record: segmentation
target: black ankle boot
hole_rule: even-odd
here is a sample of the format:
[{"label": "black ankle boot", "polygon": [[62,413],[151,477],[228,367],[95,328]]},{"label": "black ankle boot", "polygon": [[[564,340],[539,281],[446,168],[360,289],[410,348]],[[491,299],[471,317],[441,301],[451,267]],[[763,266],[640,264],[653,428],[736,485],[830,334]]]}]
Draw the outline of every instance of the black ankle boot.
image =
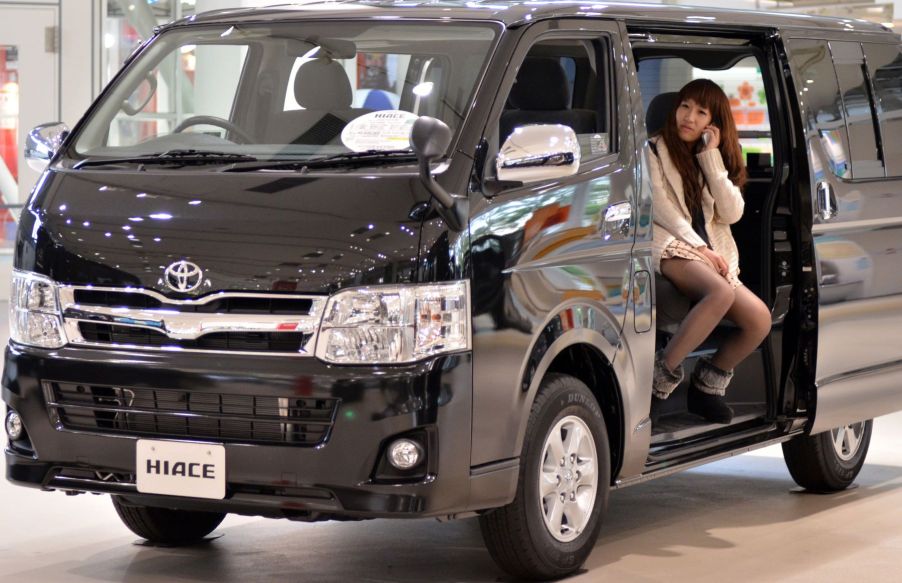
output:
[{"label": "black ankle boot", "polygon": [[730,423],[733,417],[733,411],[726,403],[723,395],[733,376],[732,372],[725,371],[715,366],[706,358],[702,358],[698,362],[693,373],[687,400],[687,407],[690,412],[701,416],[710,422],[726,424]]},{"label": "black ankle boot", "polygon": [[724,396],[702,392],[693,382],[689,389],[687,399],[687,405],[689,412],[700,416],[713,423],[728,424],[732,421],[734,411],[726,404]]},{"label": "black ankle boot", "polygon": [[666,400],[653,395],[651,400],[650,419],[653,426],[658,425],[660,420],[664,413]]}]

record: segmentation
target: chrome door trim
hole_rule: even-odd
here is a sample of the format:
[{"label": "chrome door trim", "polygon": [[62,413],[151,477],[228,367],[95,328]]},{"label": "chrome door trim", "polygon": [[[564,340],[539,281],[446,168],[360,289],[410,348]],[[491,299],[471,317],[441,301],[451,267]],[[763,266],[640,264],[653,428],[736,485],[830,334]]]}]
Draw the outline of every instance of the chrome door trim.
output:
[{"label": "chrome door trim", "polygon": [[846,221],[839,223],[820,223],[812,225],[812,231],[814,235],[829,234],[834,234],[864,230],[872,230],[902,226],[902,217],[888,217],[890,218],[869,219]]}]

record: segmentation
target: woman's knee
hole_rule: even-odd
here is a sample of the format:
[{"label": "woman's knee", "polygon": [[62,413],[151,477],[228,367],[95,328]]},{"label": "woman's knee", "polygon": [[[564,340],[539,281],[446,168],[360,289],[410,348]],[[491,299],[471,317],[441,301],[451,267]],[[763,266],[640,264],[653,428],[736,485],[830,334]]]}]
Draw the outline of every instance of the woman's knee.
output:
[{"label": "woman's knee", "polygon": [[721,313],[721,317],[727,313],[735,301],[735,292],[725,280],[710,287],[705,294],[705,301],[710,305],[712,310],[715,310]]},{"label": "woman's knee", "polygon": [[763,341],[767,337],[771,330],[772,326],[772,320],[770,312],[766,305],[756,296],[754,299],[739,307],[741,311],[736,323],[747,335],[753,337],[759,342]]},{"label": "woman's knee", "polygon": [[759,342],[763,341],[770,333],[772,326],[772,318],[770,312],[763,302],[759,302],[754,309],[749,328],[749,332],[757,338]]}]

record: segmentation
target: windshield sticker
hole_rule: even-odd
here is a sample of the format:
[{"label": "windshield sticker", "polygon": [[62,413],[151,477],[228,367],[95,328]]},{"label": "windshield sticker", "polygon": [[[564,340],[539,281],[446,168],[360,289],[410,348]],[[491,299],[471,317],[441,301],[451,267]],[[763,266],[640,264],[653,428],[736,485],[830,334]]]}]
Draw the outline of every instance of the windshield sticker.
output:
[{"label": "windshield sticker", "polygon": [[366,114],[351,121],[346,125],[341,135],[341,141],[348,148],[356,152],[360,152],[372,150],[393,150],[410,148],[410,134],[413,123],[419,116],[410,112],[399,110],[383,110]]}]

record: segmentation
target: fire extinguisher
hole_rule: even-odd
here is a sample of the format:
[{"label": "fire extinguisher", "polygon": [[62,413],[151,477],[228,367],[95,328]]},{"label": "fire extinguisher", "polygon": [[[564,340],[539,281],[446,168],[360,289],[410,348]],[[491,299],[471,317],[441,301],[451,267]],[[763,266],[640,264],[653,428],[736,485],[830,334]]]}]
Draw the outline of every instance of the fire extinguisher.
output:
[{"label": "fire extinguisher", "polygon": [[0,85],[0,154],[13,178],[17,180],[17,139],[19,104],[19,90],[18,83],[11,81]]},{"label": "fire extinguisher", "polygon": [[[11,199],[6,191],[10,190],[17,191],[18,175],[17,137],[18,127],[19,99],[19,87],[16,81],[8,81],[0,85],[0,157],[5,168],[2,192],[4,196],[0,196],[0,203],[8,204]],[[0,225],[5,233],[7,223],[14,223],[15,219],[9,209],[3,207],[0,211]],[[4,233],[0,237],[5,237]]]}]

